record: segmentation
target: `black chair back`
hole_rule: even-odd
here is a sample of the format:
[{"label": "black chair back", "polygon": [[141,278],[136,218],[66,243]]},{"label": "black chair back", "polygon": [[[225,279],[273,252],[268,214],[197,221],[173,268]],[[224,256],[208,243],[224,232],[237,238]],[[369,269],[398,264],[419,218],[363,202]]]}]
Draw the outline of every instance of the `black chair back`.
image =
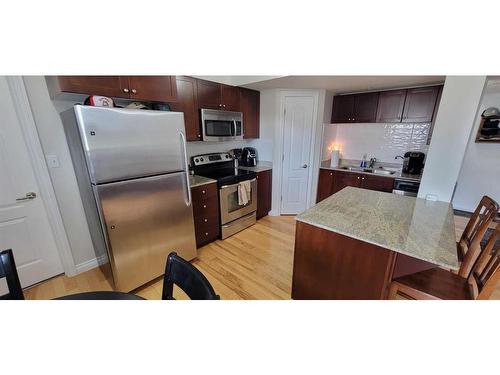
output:
[{"label": "black chair back", "polygon": [[212,286],[203,274],[195,267],[192,264],[178,256],[174,251],[168,255],[167,260],[163,286],[162,297],[163,300],[173,300],[173,285],[175,284],[181,289],[193,300],[219,300],[220,298],[215,292]]},{"label": "black chair back", "polygon": [[15,263],[12,250],[10,249],[0,252],[0,279],[5,278],[8,286],[9,293],[2,296],[0,296],[0,299],[17,300],[24,300],[24,296],[22,290]]}]

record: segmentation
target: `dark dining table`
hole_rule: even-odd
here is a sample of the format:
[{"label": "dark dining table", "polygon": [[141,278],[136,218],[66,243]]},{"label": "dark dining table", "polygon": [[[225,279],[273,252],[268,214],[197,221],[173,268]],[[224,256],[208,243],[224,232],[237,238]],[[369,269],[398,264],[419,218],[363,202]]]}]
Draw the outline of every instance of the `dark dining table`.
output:
[{"label": "dark dining table", "polygon": [[144,300],[146,299],[131,293],[120,292],[116,291],[98,291],[96,292],[88,292],[73,294],[55,298],[55,300]]}]

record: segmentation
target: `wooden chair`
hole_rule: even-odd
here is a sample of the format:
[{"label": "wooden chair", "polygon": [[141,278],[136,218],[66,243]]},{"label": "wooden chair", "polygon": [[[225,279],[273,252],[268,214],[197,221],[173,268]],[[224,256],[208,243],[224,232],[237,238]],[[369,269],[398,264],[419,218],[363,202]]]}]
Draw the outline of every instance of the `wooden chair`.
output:
[{"label": "wooden chair", "polygon": [[0,297],[0,299],[17,300],[24,300],[24,296],[18,275],[15,263],[13,254],[11,249],[0,252],[0,279],[5,277],[8,287],[9,293],[6,294]]},{"label": "wooden chair", "polygon": [[469,274],[480,253],[480,242],[489,226],[499,211],[499,204],[487,196],[483,196],[478,206],[469,220],[463,233],[457,245],[457,255],[459,260],[460,266],[458,273],[459,276],[466,278]]},{"label": "wooden chair", "polygon": [[162,297],[163,300],[173,300],[173,286],[174,284],[178,286],[193,300],[218,300],[221,298],[215,292],[209,281],[206,278],[199,270],[190,263],[177,255],[174,251],[168,255],[167,260],[163,286]]},{"label": "wooden chair", "polygon": [[500,279],[500,247],[497,241],[500,237],[500,224],[497,224],[485,247],[481,249],[479,256],[473,266],[467,278],[461,276],[440,268],[435,268],[408,275],[395,279],[391,284],[389,294],[389,299],[394,299],[399,295],[412,299],[454,299],[458,300],[477,299],[489,299]]}]

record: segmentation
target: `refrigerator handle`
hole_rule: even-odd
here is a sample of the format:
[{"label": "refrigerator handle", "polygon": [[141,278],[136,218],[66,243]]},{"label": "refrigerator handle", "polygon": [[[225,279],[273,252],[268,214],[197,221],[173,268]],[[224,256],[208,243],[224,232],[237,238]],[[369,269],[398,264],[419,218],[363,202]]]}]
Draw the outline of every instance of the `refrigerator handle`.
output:
[{"label": "refrigerator handle", "polygon": [[187,206],[191,206],[192,199],[191,194],[189,179],[189,175],[188,160],[186,146],[186,139],[184,134],[182,131],[180,132],[181,144],[184,156],[184,166],[186,182],[187,194],[187,201],[185,202]]}]

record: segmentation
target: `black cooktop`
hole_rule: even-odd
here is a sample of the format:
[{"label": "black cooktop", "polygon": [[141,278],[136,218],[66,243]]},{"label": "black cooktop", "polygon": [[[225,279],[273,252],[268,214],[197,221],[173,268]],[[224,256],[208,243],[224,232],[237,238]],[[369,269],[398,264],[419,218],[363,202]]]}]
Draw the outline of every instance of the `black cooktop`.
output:
[{"label": "black cooktop", "polygon": [[195,156],[191,158],[191,163],[195,174],[201,176],[217,180],[217,183],[219,187],[226,185],[234,184],[239,182],[252,179],[256,177],[256,172],[252,171],[234,168],[234,160],[226,160],[230,157],[226,157],[226,152],[221,154],[211,154]]},{"label": "black cooktop", "polygon": [[205,171],[195,172],[195,174],[205,177],[217,180],[218,186],[233,184],[243,181],[252,179],[256,177],[256,172],[252,171],[245,170],[232,168],[222,168],[220,169],[216,169],[209,171]]}]

